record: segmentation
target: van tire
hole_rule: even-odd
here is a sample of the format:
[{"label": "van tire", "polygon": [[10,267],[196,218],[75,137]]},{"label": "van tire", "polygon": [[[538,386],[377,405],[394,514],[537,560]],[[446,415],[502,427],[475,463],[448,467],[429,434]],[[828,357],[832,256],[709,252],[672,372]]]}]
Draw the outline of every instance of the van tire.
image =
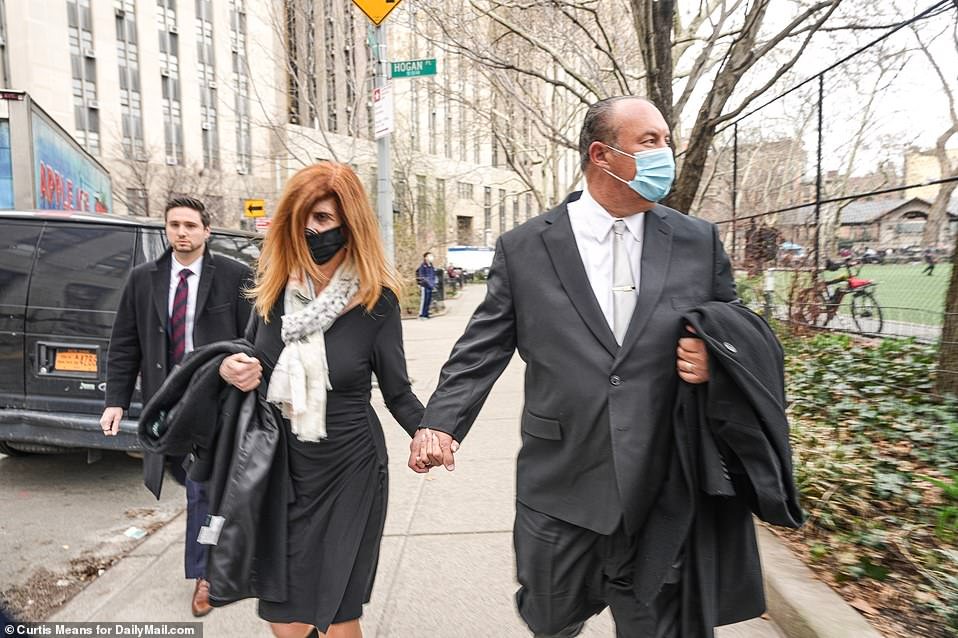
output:
[{"label": "van tire", "polygon": [[68,448],[30,443],[17,442],[13,443],[7,442],[0,442],[0,453],[14,457],[21,457],[33,455],[54,454],[59,454],[74,451]]},{"label": "van tire", "polygon": [[7,442],[0,441],[0,454],[2,454],[13,457],[20,457],[28,455],[26,453],[11,447]]}]

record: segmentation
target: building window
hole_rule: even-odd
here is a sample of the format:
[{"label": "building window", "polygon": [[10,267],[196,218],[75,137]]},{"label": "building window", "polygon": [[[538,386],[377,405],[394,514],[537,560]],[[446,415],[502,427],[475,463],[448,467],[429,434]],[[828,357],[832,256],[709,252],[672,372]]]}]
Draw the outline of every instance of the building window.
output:
[{"label": "building window", "polygon": [[200,97],[201,134],[203,145],[203,167],[216,170],[220,169],[220,159],[218,135],[217,106],[217,88],[215,80],[215,58],[214,49],[212,0],[196,0],[196,19],[198,78]]},{"label": "building window", "polygon": [[422,214],[427,212],[428,198],[426,180],[426,175],[417,175],[416,180],[417,212]]},{"label": "building window", "polygon": [[166,163],[170,165],[183,165],[183,144],[182,111],[178,70],[178,30],[176,16],[176,0],[157,0],[157,23],[159,27],[160,79],[162,90],[161,104],[164,123],[164,132]]},{"label": "building window", "polygon": [[491,201],[492,195],[492,191],[491,187],[484,187],[484,231],[491,231],[492,215],[492,205]]},{"label": "building window", "polygon": [[499,197],[498,208],[498,212],[499,232],[502,233],[506,231],[506,191],[503,189],[499,189],[498,193]]},{"label": "building window", "polygon": [[119,77],[122,147],[125,158],[135,160],[146,159],[143,128],[143,116],[136,25],[135,4],[134,0],[114,0],[117,47],[117,53]]},{"label": "building window", "polygon": [[296,30],[297,22],[296,17],[297,3],[287,0],[285,5],[286,13],[286,39],[285,46],[288,67],[287,71],[288,109],[288,121],[292,124],[301,124],[300,113],[301,108],[300,99],[300,86],[298,45],[299,41]]},{"label": "building window", "polygon": [[230,37],[232,61],[232,80],[235,98],[234,108],[236,117],[236,169],[238,174],[248,174],[251,170],[251,134],[249,92],[249,81],[247,65],[247,33],[245,0],[229,0],[230,18]]},{"label": "building window", "polygon": [[358,104],[358,95],[362,92],[357,90],[357,81],[356,34],[355,11],[353,7],[346,7],[344,25],[345,33],[344,55],[345,69],[346,97],[345,111],[349,135],[354,136],[358,135],[357,119],[355,115]]},{"label": "building window", "polygon": [[446,180],[441,178],[436,178],[436,211],[444,218],[446,210],[445,201]]},{"label": "building window", "polygon": [[69,50],[71,58],[72,84],[75,129],[77,141],[92,154],[100,155],[100,147],[99,104],[97,100],[96,55],[93,44],[91,0],[67,0]]},{"label": "building window", "polygon": [[474,185],[470,183],[460,181],[457,184],[457,194],[459,200],[468,200],[472,201],[474,198]]},{"label": "building window", "polygon": [[520,207],[519,198],[517,194],[513,199],[513,227],[520,226]]},{"label": "building window", "polygon": [[432,156],[437,154],[437,141],[438,115],[436,111],[436,107],[435,90],[431,79],[428,86],[427,105],[429,115],[427,135],[428,135],[428,144],[429,152]]},{"label": "building window", "polygon": [[337,49],[335,29],[336,22],[334,15],[333,0],[324,0],[325,57],[325,85],[327,116],[327,129],[332,132],[338,132],[339,128],[338,118],[336,53]]},{"label": "building window", "polygon": [[148,197],[146,189],[138,188],[126,188],[126,194],[128,211],[132,215],[143,215],[145,216],[149,214],[148,203]]},{"label": "building window", "polygon": [[525,219],[528,220],[533,216],[532,211],[532,193],[526,193],[525,198]]}]

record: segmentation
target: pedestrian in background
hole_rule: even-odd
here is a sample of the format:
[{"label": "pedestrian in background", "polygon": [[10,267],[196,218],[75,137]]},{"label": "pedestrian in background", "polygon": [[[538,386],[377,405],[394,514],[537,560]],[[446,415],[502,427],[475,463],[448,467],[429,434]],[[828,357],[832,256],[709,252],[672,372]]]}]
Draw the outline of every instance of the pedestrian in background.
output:
[{"label": "pedestrian in background", "polygon": [[932,277],[935,266],[935,257],[931,248],[926,248],[924,255],[925,267],[921,273]]},{"label": "pedestrian in background", "polygon": [[243,391],[257,390],[268,401],[285,430],[289,478],[294,499],[287,504],[287,599],[282,601],[259,600],[258,612],[280,638],[302,638],[319,632],[335,638],[360,638],[363,605],[369,601],[376,571],[386,512],[388,464],[383,429],[370,403],[371,375],[375,374],[385,403],[395,420],[412,436],[420,422],[424,408],[411,390],[404,357],[397,277],[387,263],[375,216],[359,179],[348,165],[326,162],[299,170],[287,184],[264,242],[256,274],[254,358],[241,354],[228,356],[220,366],[221,378]]},{"label": "pedestrian in background", "polygon": [[[107,357],[106,406],[100,420],[103,433],[108,436],[117,436],[123,414],[129,407],[137,380],[140,375],[143,406],[156,393],[172,368],[192,349],[214,342],[242,337],[251,307],[241,294],[251,277],[250,268],[234,259],[213,254],[206,245],[210,234],[210,216],[202,202],[190,197],[177,197],[168,202],[165,211],[165,231],[170,247],[159,259],[136,267],[127,280],[115,318]],[[182,460],[170,458],[170,470],[176,480],[185,485],[187,496],[187,524],[185,554],[185,577],[196,580],[191,608],[193,615],[199,617],[212,611],[208,598],[208,584],[205,579],[206,547],[197,542],[197,536],[207,517],[209,506],[205,484],[187,479]],[[147,453],[144,458],[144,483],[158,499],[163,481],[164,456]]]},{"label": "pedestrian in background", "polygon": [[429,252],[423,253],[423,260],[416,271],[416,280],[421,292],[421,299],[419,319],[429,319],[433,292],[437,284],[437,278],[435,269],[433,265],[433,255]]}]

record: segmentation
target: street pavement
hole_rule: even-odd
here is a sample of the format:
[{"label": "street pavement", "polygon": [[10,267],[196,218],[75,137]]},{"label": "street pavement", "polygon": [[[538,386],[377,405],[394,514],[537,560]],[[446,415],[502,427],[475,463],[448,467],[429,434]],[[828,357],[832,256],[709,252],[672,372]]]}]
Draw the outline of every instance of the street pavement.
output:
[{"label": "street pavement", "polygon": [[33,454],[17,457],[0,456],[0,557],[0,589],[22,619],[40,618],[82,588],[84,574],[96,571],[139,544],[136,537],[148,530],[161,527],[179,513],[185,501],[184,490],[173,481],[169,481],[159,502],[143,488],[141,462],[121,452],[104,452],[101,459],[91,464],[85,452],[41,455]]},{"label": "street pavement", "polygon": [[[516,585],[511,533],[514,511],[515,459],[520,444],[519,417],[522,406],[522,361],[516,357],[497,383],[470,434],[456,456],[456,470],[450,473],[441,468],[421,477],[406,468],[409,438],[389,415],[377,393],[373,403],[382,420],[391,457],[389,509],[374,592],[363,619],[364,635],[370,638],[404,638],[426,636],[439,638],[530,637],[512,602]],[[52,620],[112,622],[127,621],[183,622],[193,620],[188,609],[193,583],[182,579],[182,540],[186,515],[180,515],[68,603]],[[403,323],[407,359],[414,390],[424,403],[435,387],[441,366],[486,289],[473,283],[459,298],[446,302],[447,314],[428,320],[410,320]],[[254,601],[245,601],[217,610],[203,619],[205,637],[270,636],[266,624],[256,617]],[[769,620],[758,619],[719,630],[720,638],[782,638],[778,630]],[[583,638],[615,636],[609,610],[587,622]]]}]

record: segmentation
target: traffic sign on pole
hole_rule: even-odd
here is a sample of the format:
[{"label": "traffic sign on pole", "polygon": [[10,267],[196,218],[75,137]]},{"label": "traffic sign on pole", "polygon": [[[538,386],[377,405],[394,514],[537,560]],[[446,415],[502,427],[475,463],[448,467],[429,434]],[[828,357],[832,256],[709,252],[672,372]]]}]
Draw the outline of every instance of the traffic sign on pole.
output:
[{"label": "traffic sign on pole", "polygon": [[391,88],[387,82],[384,86],[373,88],[374,139],[378,140],[383,137],[390,134],[394,129],[394,123],[393,104]]},{"label": "traffic sign on pole", "polygon": [[400,78],[436,75],[436,58],[431,59],[426,59],[403,61],[396,61],[391,63],[391,78]]},{"label": "traffic sign on pole", "polygon": [[265,201],[262,199],[248,199],[244,201],[244,216],[250,218],[265,217]]},{"label": "traffic sign on pole", "polygon": [[378,26],[382,23],[392,10],[399,4],[401,0],[352,0],[374,24]]}]

